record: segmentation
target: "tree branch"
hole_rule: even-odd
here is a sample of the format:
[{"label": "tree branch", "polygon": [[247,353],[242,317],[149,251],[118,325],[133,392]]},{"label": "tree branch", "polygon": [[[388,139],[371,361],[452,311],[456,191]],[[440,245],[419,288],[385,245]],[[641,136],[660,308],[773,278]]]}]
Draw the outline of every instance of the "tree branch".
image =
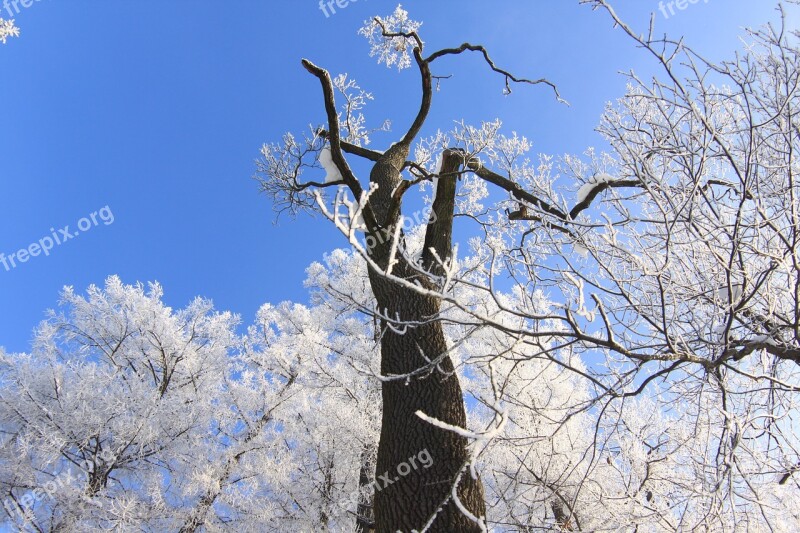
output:
[{"label": "tree branch", "polygon": [[425,269],[438,276],[444,275],[444,263],[452,256],[452,233],[455,203],[457,173],[464,160],[464,152],[460,150],[446,149],[442,155],[442,163],[436,187],[435,197],[432,207],[432,220],[427,224],[422,256],[422,264]]},{"label": "tree branch", "polygon": [[[328,138],[331,146],[331,154],[334,162],[342,175],[342,179],[352,193],[356,201],[360,201],[364,193],[360,183],[354,175],[342,153],[338,115],[336,110],[333,84],[328,71],[317,66],[307,59],[303,59],[302,64],[307,71],[319,79],[322,87],[329,130]],[[373,228],[377,226],[373,213],[367,205],[363,211],[364,219],[368,226]]]},{"label": "tree branch", "polygon": [[467,51],[476,51],[481,53],[484,59],[493,71],[503,75],[505,78],[505,87],[507,95],[511,93],[510,82],[532,84],[530,85],[545,84],[552,88],[558,101],[565,104],[569,105],[567,101],[562,98],[555,84],[544,78],[536,80],[532,80],[524,78],[518,78],[508,71],[497,67],[493,60],[492,60],[484,46],[464,43],[456,48],[446,48],[433,53],[424,60],[427,65],[442,57],[449,55],[457,55]]}]

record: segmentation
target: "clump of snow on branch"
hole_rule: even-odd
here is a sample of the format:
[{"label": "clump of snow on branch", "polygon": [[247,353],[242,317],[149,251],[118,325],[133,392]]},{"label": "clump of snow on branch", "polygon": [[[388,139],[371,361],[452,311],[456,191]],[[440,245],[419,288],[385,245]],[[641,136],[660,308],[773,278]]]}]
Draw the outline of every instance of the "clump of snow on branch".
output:
[{"label": "clump of snow on branch", "polygon": [[563,272],[562,274],[566,281],[568,281],[575,289],[577,301],[577,308],[575,312],[580,316],[591,322],[594,320],[595,314],[592,312],[586,309],[586,306],[584,290],[584,281],[579,276],[571,274],[570,272]]},{"label": "clump of snow on branch", "polygon": [[407,34],[416,33],[422,23],[409,19],[407,12],[399,4],[393,14],[385,18],[379,17],[366,21],[364,26],[357,33],[366,37],[371,45],[370,57],[378,56],[378,62],[389,67],[396,65],[399,70],[407,68],[411,65],[411,57],[410,52],[417,43]]},{"label": "clump of snow on branch", "polygon": [[15,26],[14,19],[6,20],[0,18],[0,40],[4,45],[6,42],[8,37],[19,37],[19,28]]},{"label": "clump of snow on branch", "polygon": [[603,173],[594,176],[578,190],[577,197],[577,203],[579,204],[585,201],[594,190],[599,187],[614,181],[614,177]]},{"label": "clump of snow on branch", "polygon": [[335,163],[333,159],[330,147],[326,145],[320,152],[319,161],[326,173],[324,180],[325,183],[330,183],[337,182],[342,180],[342,175]]}]

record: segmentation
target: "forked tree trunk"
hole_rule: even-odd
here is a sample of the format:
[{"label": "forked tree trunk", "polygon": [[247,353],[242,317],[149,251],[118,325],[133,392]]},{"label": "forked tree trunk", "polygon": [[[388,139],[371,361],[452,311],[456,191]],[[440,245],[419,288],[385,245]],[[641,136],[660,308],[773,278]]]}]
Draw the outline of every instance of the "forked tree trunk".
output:
[{"label": "forked tree trunk", "polygon": [[[431,532],[465,532],[480,531],[480,527],[457,508],[450,493],[460,475],[457,490],[458,499],[471,514],[482,519],[485,515],[484,493],[480,480],[471,478],[468,466],[467,439],[436,427],[416,416],[417,411],[455,426],[466,427],[466,417],[462,391],[450,357],[445,355],[431,372],[405,379],[385,381],[382,387],[383,407],[382,424],[376,467],[375,519],[377,532],[422,530],[429,521]],[[424,367],[447,352],[448,348],[439,317],[440,303],[436,297],[421,295],[371,271],[370,282],[379,309],[390,317],[415,324],[402,332],[382,324],[381,353],[381,369],[384,376],[410,374]],[[391,193],[400,181],[399,171],[408,153],[408,147],[398,143],[385,153],[372,169],[371,180],[380,186],[369,202],[383,228],[392,228],[400,219],[399,212],[391,213]],[[434,247],[442,260],[449,256],[456,177],[440,178],[432,221],[427,229],[426,246]],[[429,278],[418,273],[401,257],[392,270],[393,275],[430,287],[434,286]],[[373,260],[385,269],[389,259],[390,246],[386,238],[377,240],[369,251]],[[442,173],[449,169],[458,170],[461,155],[447,151]],[[440,271],[427,250],[422,263],[435,274]]]},{"label": "forked tree trunk", "polygon": [[[395,331],[384,320],[381,324],[381,368],[384,375],[409,374],[427,367],[430,360],[439,360],[431,372],[406,379],[384,381],[382,385],[383,408],[382,425],[376,465],[375,528],[379,533],[427,529],[431,532],[473,532],[481,529],[476,520],[484,520],[485,508],[482,483],[470,475],[467,439],[423,421],[416,415],[417,411],[454,426],[465,427],[466,417],[461,388],[452,363],[439,317],[440,301],[434,296],[419,294],[371,269],[369,275],[372,291],[379,309],[393,320],[407,323],[407,331]],[[347,149],[375,162],[370,174],[370,186],[377,186],[363,215],[367,228],[367,254],[386,273],[392,252],[390,239],[386,238],[402,220],[400,200],[409,183],[403,183],[401,176],[413,140],[419,133],[430,108],[432,93],[432,74],[417,47],[413,54],[421,72],[423,97],[420,110],[405,136],[384,153],[372,152],[351,144]],[[423,253],[423,262],[435,277],[440,270],[432,257],[445,258],[450,255],[456,178],[454,174],[440,180],[434,205],[435,219],[428,224],[425,243],[436,250],[437,254]],[[359,201],[364,191],[343,157],[332,81],[328,72],[303,59],[303,66],[319,79],[323,89],[329,132],[324,132],[331,142],[331,156],[342,174],[342,181]],[[399,253],[391,275],[431,288],[437,287],[428,274],[417,273]],[[453,173],[463,162],[463,154],[448,150],[443,154],[445,166]],[[455,504],[452,491],[464,510],[477,519],[472,520]]]}]

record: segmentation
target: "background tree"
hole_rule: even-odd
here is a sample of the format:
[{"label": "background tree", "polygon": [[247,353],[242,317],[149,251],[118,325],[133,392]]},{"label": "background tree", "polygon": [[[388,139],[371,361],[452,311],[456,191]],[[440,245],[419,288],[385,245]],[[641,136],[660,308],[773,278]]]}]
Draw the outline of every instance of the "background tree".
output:
[{"label": "background tree", "polygon": [[[238,527],[248,531],[353,530],[361,501],[365,524],[371,524],[368,481],[360,488],[359,468],[373,468],[377,441],[378,387],[368,376],[377,372],[368,356],[373,339],[371,323],[326,300],[311,308],[296,305],[264,306],[244,337],[235,335],[236,316],[214,312],[209,301],[199,299],[178,312],[163,306],[160,287],[126,286],[112,276],[103,288],[92,287],[85,298],[67,289],[63,297],[63,313],[54,314],[38,329],[31,354],[3,354],[0,423],[2,428],[0,484],[7,523],[23,531],[130,529],[149,531],[215,531]],[[353,276],[352,269],[317,266],[314,275],[333,279],[342,275],[365,283],[365,276]]]},{"label": "background tree", "polygon": [[[199,299],[176,314],[160,302],[161,288],[153,284],[147,293],[143,287],[124,286],[118,278],[110,278],[103,290],[93,286],[84,298],[67,289],[62,296],[67,314],[53,314],[37,331],[32,353],[4,357],[0,411],[2,415],[4,468],[2,482],[5,511],[18,528],[43,531],[57,528],[88,529],[144,523],[151,529],[177,529],[174,502],[191,494],[191,478],[208,468],[216,453],[206,436],[212,425],[212,402],[223,386],[228,352],[235,339],[231,329],[235,321],[233,315],[212,313],[209,302]],[[165,476],[182,473],[165,485]]]}]

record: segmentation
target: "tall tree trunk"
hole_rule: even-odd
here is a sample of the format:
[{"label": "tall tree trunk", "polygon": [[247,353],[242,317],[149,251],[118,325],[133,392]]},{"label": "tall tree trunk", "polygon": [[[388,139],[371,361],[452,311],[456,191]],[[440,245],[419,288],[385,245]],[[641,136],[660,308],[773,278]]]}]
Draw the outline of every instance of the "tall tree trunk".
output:
[{"label": "tall tree trunk", "polygon": [[[440,299],[408,289],[370,269],[369,275],[372,291],[379,309],[388,317],[415,324],[402,333],[381,322],[381,367],[383,375],[412,373],[427,366],[429,361],[440,359],[429,374],[416,375],[408,379],[384,381],[382,385],[383,413],[376,468],[375,523],[377,532],[421,530],[430,522],[427,532],[480,532],[480,526],[460,511],[452,497],[453,486],[462,508],[481,521],[486,516],[481,480],[470,477],[467,439],[423,421],[416,415],[417,411],[454,426],[465,427],[466,417],[461,388],[452,363],[439,317]],[[401,176],[413,140],[419,133],[429,112],[432,96],[432,76],[427,61],[421,57],[421,46],[414,49],[414,58],[421,72],[422,100],[419,112],[405,136],[383,153],[368,151],[352,145],[348,148],[375,162],[370,174],[370,185],[378,187],[371,196],[364,217],[367,228],[367,254],[385,273],[391,258],[391,239],[386,239],[401,220],[401,197],[409,185]],[[329,130],[324,133],[330,141],[332,159],[342,174],[342,181],[358,201],[362,200],[363,189],[344,158],[332,83],[329,73],[305,59],[302,65],[321,81]],[[435,203],[436,218],[428,223],[426,242],[435,247],[439,258],[446,258],[450,254],[456,178],[454,174],[445,179],[439,178],[439,192],[443,195]],[[417,273],[399,253],[391,274],[430,288],[437,287],[429,275]],[[464,161],[461,153],[449,150],[444,155],[446,164],[457,170]],[[431,273],[438,276],[435,266]]]},{"label": "tall tree trunk", "polygon": [[[383,408],[382,425],[377,458],[375,508],[376,530],[382,532],[420,530],[430,521],[429,532],[479,532],[481,528],[458,509],[451,496],[453,486],[458,482],[457,497],[471,514],[482,519],[486,514],[481,480],[471,478],[468,465],[467,439],[423,421],[414,413],[421,411],[429,416],[455,426],[466,427],[466,417],[462,391],[451,360],[439,315],[440,302],[436,297],[421,295],[370,270],[371,287],[380,310],[390,317],[417,324],[402,331],[382,323],[381,368],[383,376],[409,374],[427,366],[429,361],[441,358],[439,364],[427,372],[405,379],[385,381],[382,386]],[[399,206],[393,203],[392,193],[400,182],[400,170],[408,154],[408,146],[400,142],[386,152],[373,167],[370,180],[380,186],[369,202],[378,223],[390,231],[400,220]],[[426,245],[434,248],[442,260],[450,255],[455,188],[455,175],[440,178],[432,220],[427,228]],[[392,270],[393,275],[433,288],[434,284],[429,277],[418,273],[401,256]],[[385,270],[389,262],[390,246],[388,239],[375,235],[375,241],[369,251],[373,260]],[[447,151],[442,173],[457,169],[462,160],[459,153]],[[427,250],[422,261],[436,276],[440,271]]]}]

